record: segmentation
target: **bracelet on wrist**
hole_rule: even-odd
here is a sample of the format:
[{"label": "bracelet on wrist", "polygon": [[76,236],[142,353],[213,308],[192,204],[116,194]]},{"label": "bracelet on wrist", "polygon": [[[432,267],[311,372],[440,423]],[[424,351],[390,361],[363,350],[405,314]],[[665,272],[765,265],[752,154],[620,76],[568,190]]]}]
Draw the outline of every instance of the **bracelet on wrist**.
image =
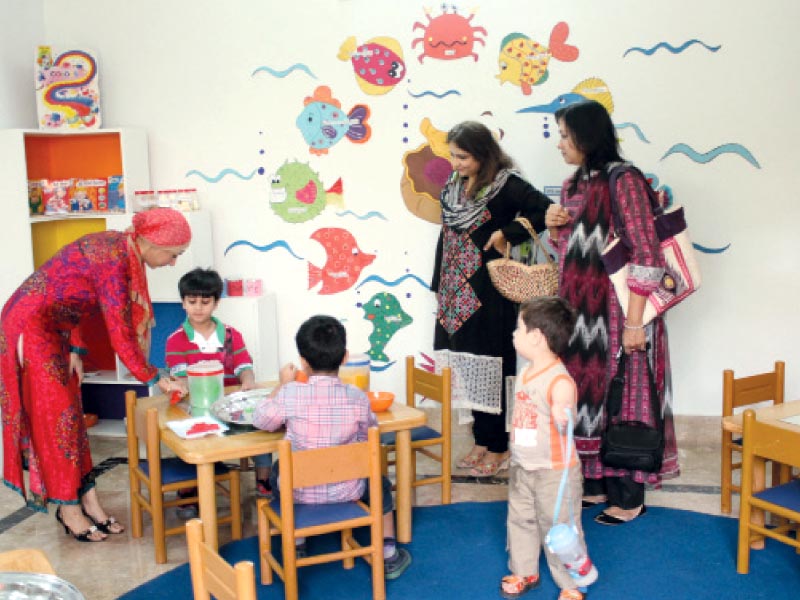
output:
[{"label": "bracelet on wrist", "polygon": [[623,325],[624,329],[633,330],[641,330],[645,329],[645,325],[644,324],[636,326],[632,325],[629,325],[626,320]]}]

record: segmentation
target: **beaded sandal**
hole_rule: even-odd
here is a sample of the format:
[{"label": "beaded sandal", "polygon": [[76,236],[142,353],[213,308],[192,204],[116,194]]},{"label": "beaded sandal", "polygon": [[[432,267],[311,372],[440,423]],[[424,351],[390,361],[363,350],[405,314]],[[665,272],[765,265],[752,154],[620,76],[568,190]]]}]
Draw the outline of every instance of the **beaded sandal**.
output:
[{"label": "beaded sandal", "polygon": [[494,477],[498,472],[509,469],[510,459],[509,455],[505,455],[505,457],[498,461],[484,462],[480,463],[470,470],[470,475],[476,477]]},{"label": "beaded sandal", "polygon": [[457,462],[457,467],[463,469],[471,469],[482,463],[485,456],[488,452],[488,449],[477,446],[474,446],[471,451]]}]

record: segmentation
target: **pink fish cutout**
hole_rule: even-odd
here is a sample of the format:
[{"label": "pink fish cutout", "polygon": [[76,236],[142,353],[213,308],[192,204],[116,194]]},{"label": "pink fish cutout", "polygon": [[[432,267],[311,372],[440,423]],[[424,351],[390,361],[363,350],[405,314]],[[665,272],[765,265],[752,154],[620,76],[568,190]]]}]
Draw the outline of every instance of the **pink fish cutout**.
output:
[{"label": "pink fish cutout", "polygon": [[375,258],[375,254],[367,254],[360,250],[355,239],[349,231],[339,228],[323,228],[314,232],[310,237],[320,243],[326,251],[328,259],[322,268],[308,262],[308,270],[309,290],[322,281],[322,286],[318,293],[322,295],[334,294],[348,289],[354,285],[364,267],[372,263]]}]

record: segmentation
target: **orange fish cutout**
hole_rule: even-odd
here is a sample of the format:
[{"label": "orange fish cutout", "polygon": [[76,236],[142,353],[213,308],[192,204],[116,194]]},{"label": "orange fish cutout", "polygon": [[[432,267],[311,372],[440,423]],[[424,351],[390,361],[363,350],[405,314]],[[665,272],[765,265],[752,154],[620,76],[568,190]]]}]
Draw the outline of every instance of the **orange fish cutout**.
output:
[{"label": "orange fish cutout", "polygon": [[349,231],[339,228],[323,228],[314,232],[310,237],[320,243],[326,251],[328,259],[322,268],[308,262],[308,289],[312,289],[322,281],[322,286],[318,293],[322,295],[334,294],[348,289],[354,285],[363,269],[374,261],[376,255],[364,253],[360,250],[355,239]]}]

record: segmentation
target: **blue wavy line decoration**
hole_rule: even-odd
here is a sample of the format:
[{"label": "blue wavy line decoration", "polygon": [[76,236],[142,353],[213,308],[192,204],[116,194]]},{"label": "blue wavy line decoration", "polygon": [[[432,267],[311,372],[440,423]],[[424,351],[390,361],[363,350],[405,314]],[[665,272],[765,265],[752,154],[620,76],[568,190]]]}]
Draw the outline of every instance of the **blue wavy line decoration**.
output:
[{"label": "blue wavy line decoration", "polygon": [[725,251],[731,247],[731,243],[729,243],[723,247],[713,248],[703,246],[696,243],[692,243],[693,247],[700,252],[707,254],[719,254]]},{"label": "blue wavy line decoration", "polygon": [[279,71],[267,66],[262,66],[255,69],[251,75],[254,76],[261,71],[266,72],[276,77],[281,78],[285,77],[294,71],[297,70],[305,72],[313,79],[318,79],[304,63],[295,63],[295,64],[281,71]]},{"label": "blue wavy line decoration", "polygon": [[371,361],[370,366],[370,371],[376,372],[380,372],[384,371],[388,369],[396,363],[396,361],[392,361],[381,365],[377,365]]},{"label": "blue wavy line decoration", "polygon": [[408,90],[409,95],[415,98],[420,98],[426,96],[432,96],[438,99],[444,98],[449,95],[453,94],[461,96],[460,92],[454,89],[450,89],[445,92],[439,93],[429,90],[424,91],[416,94]]},{"label": "blue wavy line decoration", "polygon": [[284,248],[295,258],[299,260],[303,260],[303,258],[295,253],[285,240],[281,240],[262,246],[257,245],[247,240],[237,240],[229,245],[224,252],[225,256],[229,251],[238,246],[248,246],[260,252],[267,252],[277,248]]},{"label": "blue wavy line decoration", "polygon": [[359,283],[355,288],[358,289],[367,283],[374,281],[391,287],[395,287],[407,279],[412,279],[418,283],[427,290],[429,289],[429,285],[418,276],[413,274],[407,274],[395,280],[390,282],[377,275],[370,275]]},{"label": "blue wavy line decoration", "polygon": [[371,218],[378,218],[388,222],[388,220],[382,213],[375,211],[371,211],[363,215],[359,215],[351,210],[347,210],[345,211],[336,213],[335,212],[336,216],[342,217],[346,216],[351,215],[355,217],[360,220],[367,220]]},{"label": "blue wavy line decoration", "polygon": [[700,40],[692,39],[683,43],[682,45],[675,47],[666,42],[661,42],[652,47],[647,49],[639,47],[632,47],[625,51],[623,58],[632,52],[640,52],[645,55],[650,56],[654,54],[658,50],[662,48],[667,50],[673,54],[677,54],[682,52],[692,45],[701,45],[709,51],[716,53],[721,47],[721,45],[714,46],[710,46]]},{"label": "blue wavy line decoration", "polygon": [[632,128],[639,139],[644,142],[649,144],[650,142],[645,136],[639,127],[639,126],[634,123],[624,122],[625,123],[615,124],[615,128],[617,129]]},{"label": "blue wavy line decoration", "polygon": [[196,175],[202,178],[209,183],[217,183],[223,178],[228,175],[233,175],[243,180],[250,180],[257,173],[257,169],[255,169],[248,175],[243,174],[236,170],[231,168],[225,168],[215,176],[207,175],[198,170],[192,169],[186,173],[185,177],[189,177],[193,175]]},{"label": "blue wavy line decoration", "polygon": [[679,153],[683,153],[695,162],[705,164],[713,160],[722,154],[729,153],[738,155],[760,170],[760,165],[753,155],[743,146],[737,143],[729,143],[718,146],[710,151],[705,153],[699,153],[688,145],[684,143],[679,143],[672,146],[661,158],[661,160],[672,154]]}]

